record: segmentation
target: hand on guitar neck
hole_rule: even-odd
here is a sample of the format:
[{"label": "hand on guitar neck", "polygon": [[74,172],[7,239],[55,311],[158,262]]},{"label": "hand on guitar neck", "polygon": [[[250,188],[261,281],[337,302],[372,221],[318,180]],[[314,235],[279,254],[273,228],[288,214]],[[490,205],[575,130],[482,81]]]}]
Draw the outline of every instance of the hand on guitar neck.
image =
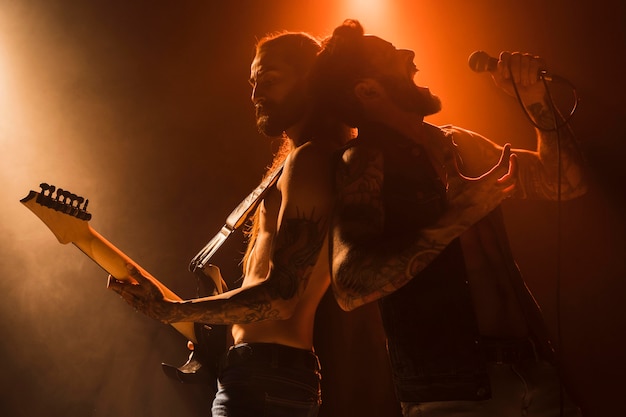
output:
[{"label": "hand on guitar neck", "polygon": [[[155,284],[171,300],[182,300],[178,296],[144,270],[129,257],[94,230],[89,224],[92,215],[87,212],[88,200],[67,191],[42,182],[41,187],[41,193],[32,191],[20,201],[44,222],[61,244],[73,244],[111,275],[120,280],[129,280],[128,264],[132,265]],[[192,322],[183,322],[181,323],[172,323],[172,326],[191,341],[196,341]]]},{"label": "hand on guitar neck", "polygon": [[[58,189],[52,185],[41,183],[41,192],[31,191],[20,202],[34,213],[52,232],[61,244],[72,243],[107,272],[109,273],[109,283],[132,282],[136,283],[139,276],[147,283],[154,296],[174,301],[182,301],[182,299],[98,233],[89,224],[92,215],[87,212],[88,201],[66,190]],[[208,373],[213,373],[215,359],[225,348],[225,328],[213,329],[210,337],[203,325],[191,322],[176,322],[170,324],[196,346],[193,355],[186,364],[179,368],[163,364],[166,374],[184,382],[214,383],[214,376],[198,372],[201,366],[197,358],[206,358],[210,368]],[[216,291],[224,291],[226,287],[217,267],[206,268],[211,279],[202,283],[208,288],[213,284]],[[206,345],[215,351],[207,352]],[[130,295],[120,294],[125,298]]]}]

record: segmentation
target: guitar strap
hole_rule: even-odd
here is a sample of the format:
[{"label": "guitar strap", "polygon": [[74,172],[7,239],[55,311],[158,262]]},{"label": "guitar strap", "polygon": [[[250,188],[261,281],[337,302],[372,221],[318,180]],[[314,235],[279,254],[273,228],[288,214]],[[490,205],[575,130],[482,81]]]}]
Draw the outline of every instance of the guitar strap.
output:
[{"label": "guitar strap", "polygon": [[200,251],[191,261],[189,267],[191,272],[201,271],[209,262],[211,258],[223,244],[230,235],[242,225],[256,208],[265,194],[267,190],[275,184],[283,170],[284,161],[269,175],[246,197],[242,201],[229,215],[226,219],[225,223],[219,231]]},{"label": "guitar strap", "polygon": [[[275,184],[281,174],[284,165],[284,161],[257,186],[227,217],[225,223],[219,231],[200,251],[190,262],[189,269],[197,277],[199,285],[199,297],[218,294],[228,289],[226,284],[219,273],[215,274],[211,269],[217,269],[216,267],[204,269],[209,265],[210,260],[231,234],[241,226],[255,210],[268,189]],[[193,324],[197,342],[186,363],[177,367],[162,362],[162,368],[166,375],[180,382],[195,384],[203,384],[208,383],[216,392],[219,360],[226,350],[226,343],[228,339],[226,325],[219,325],[207,326],[198,322]]]}]

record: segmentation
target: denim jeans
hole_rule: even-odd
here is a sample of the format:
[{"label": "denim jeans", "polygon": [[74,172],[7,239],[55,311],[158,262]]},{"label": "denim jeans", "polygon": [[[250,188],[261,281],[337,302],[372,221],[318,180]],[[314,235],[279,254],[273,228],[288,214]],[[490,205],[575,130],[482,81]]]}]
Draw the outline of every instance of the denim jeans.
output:
[{"label": "denim jeans", "polygon": [[561,398],[561,388],[555,367],[548,362],[531,360],[527,360],[518,363],[510,364],[504,364],[488,363],[488,369],[491,383],[492,399],[477,401],[449,401],[417,403],[402,403],[403,417],[410,417],[540,417],[559,417],[561,400],[563,400],[563,417],[578,417],[582,415],[580,410],[564,392]]},{"label": "denim jeans", "polygon": [[227,353],[224,364],[220,372],[217,391],[212,408],[212,417],[317,417],[321,401],[319,361],[313,352],[274,344],[253,344],[234,345]]}]

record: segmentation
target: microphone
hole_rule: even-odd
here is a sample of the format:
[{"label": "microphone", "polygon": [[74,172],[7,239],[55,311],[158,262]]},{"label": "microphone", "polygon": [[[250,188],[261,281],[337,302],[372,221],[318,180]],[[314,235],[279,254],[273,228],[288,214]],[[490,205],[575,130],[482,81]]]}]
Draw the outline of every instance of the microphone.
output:
[{"label": "microphone", "polygon": [[[478,72],[493,72],[497,70],[498,59],[492,57],[483,51],[479,50],[472,53],[469,57],[468,62],[469,66],[473,71]],[[548,74],[545,70],[540,70],[537,75],[538,79],[542,78],[547,81],[552,81],[553,76]]]},{"label": "microphone", "polygon": [[497,59],[492,57],[483,51],[479,50],[480,51],[475,51],[469,56],[468,63],[471,69],[476,72],[486,72],[484,71],[492,72],[496,70],[498,61]]}]

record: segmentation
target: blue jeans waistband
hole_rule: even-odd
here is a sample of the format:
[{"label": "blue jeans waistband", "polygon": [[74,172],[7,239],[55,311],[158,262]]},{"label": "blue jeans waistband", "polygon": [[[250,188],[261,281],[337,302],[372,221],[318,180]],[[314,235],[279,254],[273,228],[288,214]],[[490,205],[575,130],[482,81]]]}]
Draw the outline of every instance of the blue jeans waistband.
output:
[{"label": "blue jeans waistband", "polygon": [[262,363],[267,366],[276,367],[307,369],[316,372],[320,372],[320,364],[317,356],[313,351],[291,347],[284,345],[269,343],[244,343],[231,346],[223,358],[221,365],[222,369],[231,366],[244,362],[257,362]]}]

